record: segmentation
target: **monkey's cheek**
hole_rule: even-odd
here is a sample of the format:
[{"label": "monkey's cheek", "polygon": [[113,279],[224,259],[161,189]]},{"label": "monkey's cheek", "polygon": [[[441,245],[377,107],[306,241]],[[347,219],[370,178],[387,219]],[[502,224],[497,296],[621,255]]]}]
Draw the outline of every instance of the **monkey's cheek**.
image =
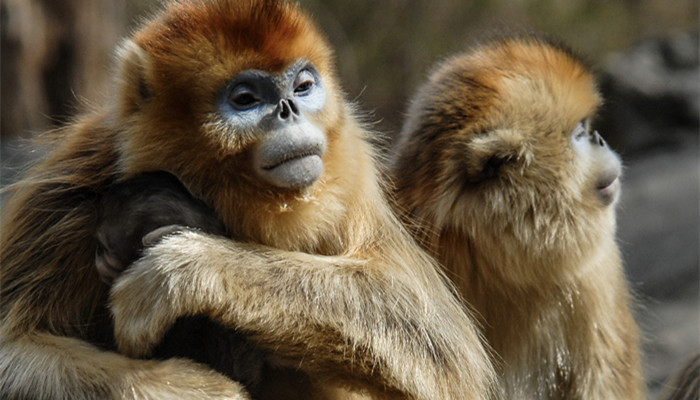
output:
[{"label": "monkey's cheek", "polygon": [[290,160],[269,169],[261,169],[260,174],[263,179],[276,186],[289,189],[301,189],[309,187],[319,179],[323,172],[323,163],[321,157],[317,155],[311,155]]}]

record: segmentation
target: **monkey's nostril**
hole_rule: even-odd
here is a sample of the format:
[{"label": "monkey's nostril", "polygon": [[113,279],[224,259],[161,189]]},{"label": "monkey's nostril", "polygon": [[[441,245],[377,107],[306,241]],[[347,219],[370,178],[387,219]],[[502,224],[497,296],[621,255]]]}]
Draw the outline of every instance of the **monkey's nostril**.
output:
[{"label": "monkey's nostril", "polygon": [[291,113],[297,115],[299,114],[298,110],[293,100],[290,99],[286,101],[288,102]]},{"label": "monkey's nostril", "polygon": [[282,120],[286,120],[291,117],[299,116],[299,112],[297,107],[295,103],[290,99],[282,99],[278,106],[278,117]]},{"label": "monkey's nostril", "polygon": [[290,107],[287,101],[283,99],[280,103],[279,108],[279,117],[284,120],[288,118],[291,112]]},{"label": "monkey's nostril", "polygon": [[591,139],[593,143],[597,143],[599,146],[604,147],[606,146],[606,142],[605,141],[599,133],[598,131],[594,131]]}]

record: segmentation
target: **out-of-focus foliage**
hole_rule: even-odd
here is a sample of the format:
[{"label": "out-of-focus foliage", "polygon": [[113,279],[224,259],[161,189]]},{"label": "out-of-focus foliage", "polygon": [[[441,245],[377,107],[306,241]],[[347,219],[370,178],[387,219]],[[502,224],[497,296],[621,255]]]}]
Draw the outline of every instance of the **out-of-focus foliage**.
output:
[{"label": "out-of-focus foliage", "polygon": [[[357,100],[364,114],[370,112],[369,122],[377,122],[376,129],[390,133],[397,131],[407,99],[425,77],[430,66],[445,56],[463,49],[477,37],[494,30],[535,30],[561,38],[595,62],[609,51],[623,49],[648,37],[666,36],[676,32],[698,30],[698,0],[365,0],[298,0],[315,17],[336,48],[338,69],[349,99]],[[2,7],[2,136],[40,131],[71,114],[77,99],[94,101],[105,86],[94,83],[106,80],[113,49],[119,39],[137,26],[139,20],[158,7],[159,0],[0,0]]]},{"label": "out-of-focus foliage", "polygon": [[587,57],[595,64],[608,52],[629,47],[648,37],[664,36],[683,31],[698,30],[698,0],[439,0],[377,0],[373,1],[301,0],[302,5],[314,15],[337,49],[339,70],[350,98],[357,98],[364,109],[375,113],[375,119],[382,119],[379,125],[380,130],[395,132],[401,121],[407,98],[423,80],[429,69],[436,61],[465,48],[477,38],[488,32],[507,30],[533,30],[560,38]]}]

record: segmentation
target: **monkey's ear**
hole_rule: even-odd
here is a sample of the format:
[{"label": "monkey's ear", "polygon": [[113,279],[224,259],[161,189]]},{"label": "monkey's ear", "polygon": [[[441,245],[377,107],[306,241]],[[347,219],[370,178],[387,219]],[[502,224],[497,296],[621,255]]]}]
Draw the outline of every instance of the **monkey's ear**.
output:
[{"label": "monkey's ear", "polygon": [[467,171],[471,181],[477,182],[491,179],[496,177],[502,172],[503,168],[518,164],[520,168],[529,162],[527,147],[523,137],[519,132],[511,130],[493,130],[477,136],[468,144],[467,167]]},{"label": "monkey's ear", "polygon": [[148,102],[152,95],[147,78],[147,72],[149,68],[149,56],[147,52],[137,44],[130,40],[126,40],[119,48],[117,54],[119,63],[118,70],[118,107],[121,115],[126,116],[130,115],[138,111],[144,104]]},{"label": "monkey's ear", "polygon": [[515,156],[514,154],[510,153],[496,153],[490,156],[482,166],[480,174],[483,179],[490,179],[497,176],[503,166],[508,164],[512,162]]}]

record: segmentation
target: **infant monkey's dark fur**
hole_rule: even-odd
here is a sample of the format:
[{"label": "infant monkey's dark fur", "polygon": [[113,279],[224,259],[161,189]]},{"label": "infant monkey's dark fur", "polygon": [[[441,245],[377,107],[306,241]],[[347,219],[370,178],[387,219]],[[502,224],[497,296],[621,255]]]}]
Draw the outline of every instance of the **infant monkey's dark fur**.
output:
[{"label": "infant monkey's dark fur", "polygon": [[139,256],[144,246],[143,240],[146,235],[159,228],[176,225],[199,229],[207,233],[226,236],[225,226],[211,209],[204,203],[193,197],[175,177],[165,172],[155,172],[142,175],[113,185],[103,197],[99,206],[96,236],[100,246],[96,258],[97,269],[103,281],[110,283]]},{"label": "infant monkey's dark fur", "polygon": [[[165,172],[155,172],[146,174],[115,184],[104,194],[99,205],[96,235],[100,245],[96,257],[97,269],[103,281],[110,284],[141,255],[142,250],[149,244],[148,240],[155,241],[160,237],[153,232],[163,227],[162,233],[167,233],[170,226],[175,230],[179,227],[195,228],[207,233],[218,235],[228,235],[225,226],[214,212],[203,202],[193,197],[175,177]],[[207,365],[241,383],[254,395],[263,371],[264,353],[250,342],[243,333],[223,327],[204,316],[193,316],[179,319],[153,352],[153,358],[164,359],[175,357],[187,358]],[[144,239],[148,234],[148,239],[144,244]]]}]

